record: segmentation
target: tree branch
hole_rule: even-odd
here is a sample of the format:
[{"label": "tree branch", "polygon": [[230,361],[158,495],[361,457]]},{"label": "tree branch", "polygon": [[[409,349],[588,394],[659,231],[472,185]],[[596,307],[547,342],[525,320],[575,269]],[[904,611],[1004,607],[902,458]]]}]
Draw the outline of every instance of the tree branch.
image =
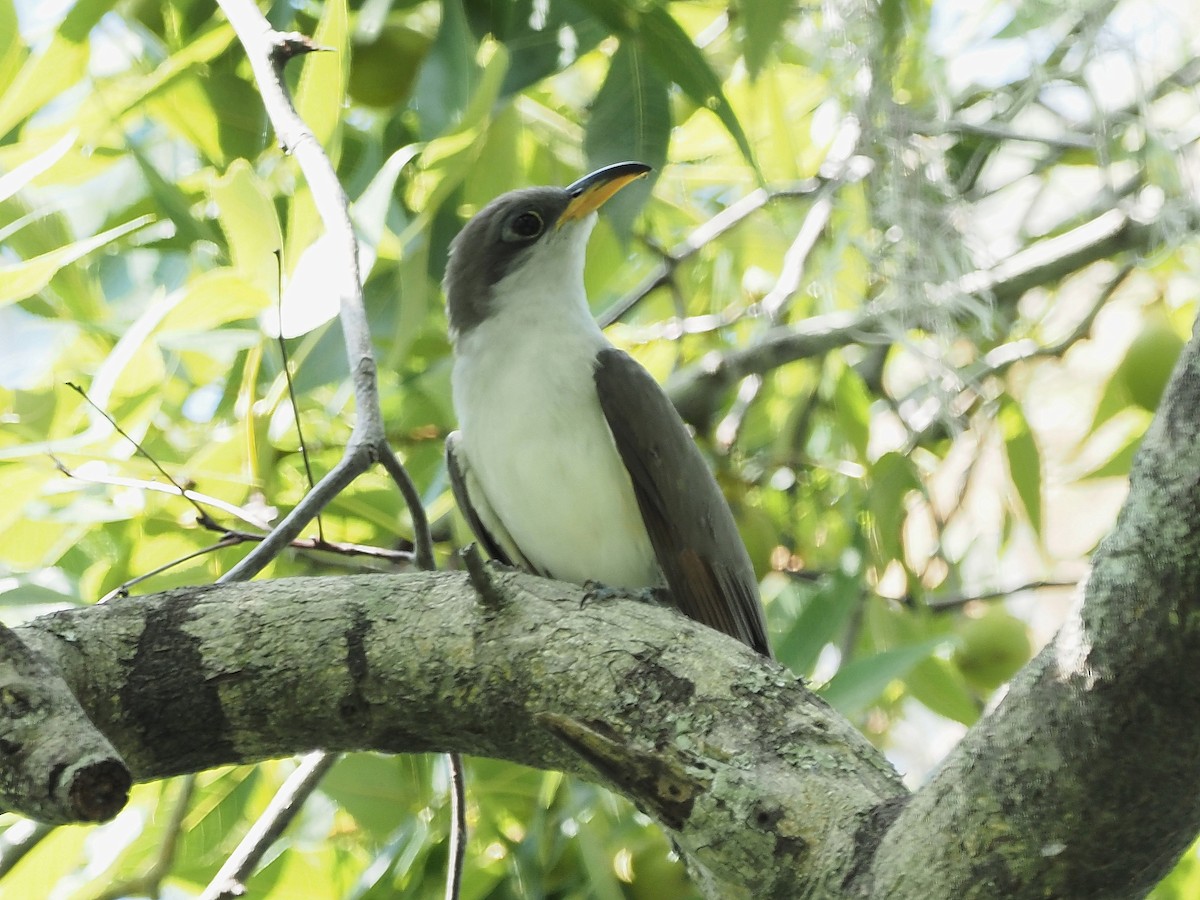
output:
[{"label": "tree branch", "polygon": [[317,49],[305,36],[276,32],[251,0],[218,0],[245,49],[272,126],[286,152],[294,156],[306,179],[318,211],[338,256],[331,266],[339,275],[340,318],[354,391],[356,411],[354,428],[341,462],[278,524],[271,534],[223,577],[223,582],[251,578],[292,541],[337,493],[376,462],[382,462],[403,495],[413,523],[415,555],[419,566],[427,569],[433,566],[432,543],[427,519],[417,488],[387,443],[379,400],[375,365],[362,295],[357,241],[349,215],[348,201],[329,158],[293,106],[283,76],[283,67],[292,56]]},{"label": "tree branch", "polygon": [[21,628],[22,637],[56,663],[90,715],[123,752],[138,780],[319,749],[418,752],[457,750],[580,774],[626,793],[661,822],[684,853],[694,876],[710,896],[726,898],[804,895],[833,896],[863,848],[855,837],[879,807],[906,795],[895,773],[857,731],[791,675],[736,642],[660,606],[627,600],[582,603],[584,589],[512,572],[495,572],[512,601],[498,609],[480,604],[465,573],[291,579],[185,589],[49,615]]}]

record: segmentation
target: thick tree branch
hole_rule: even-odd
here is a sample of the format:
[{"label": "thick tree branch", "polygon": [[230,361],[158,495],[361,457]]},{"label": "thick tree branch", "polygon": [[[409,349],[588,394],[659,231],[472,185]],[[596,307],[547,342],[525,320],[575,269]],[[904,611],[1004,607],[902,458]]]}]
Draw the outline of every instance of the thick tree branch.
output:
[{"label": "thick tree branch", "polygon": [[500,608],[482,605],[465,573],[294,579],[187,589],[46,616],[19,630],[23,638],[57,664],[92,718],[123,752],[137,778],[150,779],[232,762],[247,762],[310,750],[459,751],[573,772],[621,790],[658,818],[681,848],[698,883],[714,898],[836,896],[841,882],[871,847],[862,837],[905,793],[894,772],[858,732],[790,674],[730,639],[659,606],[629,601],[583,602],[583,589],[506,571],[493,573],[510,600]]}]

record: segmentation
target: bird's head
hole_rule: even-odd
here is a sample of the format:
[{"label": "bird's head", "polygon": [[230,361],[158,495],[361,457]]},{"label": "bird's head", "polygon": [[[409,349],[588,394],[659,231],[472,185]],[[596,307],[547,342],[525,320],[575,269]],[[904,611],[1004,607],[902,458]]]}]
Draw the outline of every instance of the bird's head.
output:
[{"label": "bird's head", "polygon": [[492,201],[472,218],[452,242],[443,284],[452,334],[460,335],[475,327],[490,314],[497,285],[522,272],[536,272],[553,281],[582,280],[585,246],[596,219],[595,211],[624,186],[646,175],[651,167],[634,161],[606,166],[565,187],[537,187],[511,191]]}]

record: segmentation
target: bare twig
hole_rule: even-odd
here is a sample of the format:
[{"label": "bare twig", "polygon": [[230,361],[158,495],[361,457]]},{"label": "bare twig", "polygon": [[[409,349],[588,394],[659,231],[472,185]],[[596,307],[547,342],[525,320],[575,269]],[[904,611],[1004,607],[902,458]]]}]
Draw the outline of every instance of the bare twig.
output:
[{"label": "bare twig", "polygon": [[833,196],[842,185],[859,180],[867,174],[865,167],[850,165],[858,148],[861,131],[857,116],[849,115],[844,118],[821,169],[822,183],[794,239],[785,254],[779,276],[774,287],[761,302],[762,309],[773,323],[777,322],[787,303],[800,287],[808,257],[828,224],[833,208]]},{"label": "bare twig", "polygon": [[484,606],[493,610],[502,609],[507,603],[507,597],[496,581],[494,574],[483,559],[476,544],[471,542],[461,552],[471,583]]},{"label": "bare twig", "polygon": [[151,456],[144,449],[141,444],[125,431],[108,412],[92,401],[85,390],[80,385],[67,381],[67,386],[79,394],[83,400],[107,420],[118,433],[132,444],[139,455],[148,460],[161,475],[175,487],[179,495],[188,500],[196,510],[199,522],[207,527],[217,525],[210,517],[207,511],[192,497],[188,496],[188,492]]},{"label": "bare twig", "polygon": [[357,242],[349,215],[347,198],[327,155],[293,106],[281,69],[290,57],[317,49],[304,35],[277,33],[251,0],[218,0],[244,47],[271,123],[284,149],[297,159],[338,258],[333,265],[341,280],[339,284],[340,318],[355,396],[356,413],[354,428],[342,459],[296,506],[257,547],[223,577],[222,581],[246,580],[262,569],[278,552],[298,536],[305,525],[341,491],[375,462],[382,462],[402,492],[412,518],[416,559],[421,568],[433,568],[433,552],[427,517],[414,483],[387,443],[379,401],[376,369],[362,296]]},{"label": "bare twig", "polygon": [[[56,456],[49,456],[57,469],[68,478],[88,483],[125,487],[183,497],[193,503],[214,507],[256,528],[269,532],[270,526],[269,522],[255,516],[244,508],[193,490],[184,488],[172,480],[169,484],[159,482],[128,478],[119,476],[95,475],[71,469]],[[221,531],[227,530],[218,523],[212,522],[204,526]]]},{"label": "bare twig", "polygon": [[446,754],[449,775],[451,824],[448,850],[449,868],[444,897],[448,900],[459,900],[467,839],[465,776],[461,755],[456,752]]},{"label": "bare twig", "polygon": [[960,608],[974,602],[985,602],[1003,599],[1022,592],[1049,589],[1074,588],[1079,584],[1077,580],[1051,580],[1032,581],[1009,589],[992,591],[970,596],[952,595],[929,599],[926,604],[929,609],[938,612],[947,611]]},{"label": "bare twig", "polygon": [[[263,541],[270,526],[239,507],[208,495],[188,489],[182,492],[196,503],[214,506],[260,529],[265,533],[255,533],[231,528],[211,519],[201,526],[222,536],[220,541],[202,550],[177,560],[125,583],[105,598],[123,594],[130,586],[195,556],[242,543]],[[298,538],[287,544],[290,549],[334,554],[344,556],[361,556],[393,563],[413,563],[415,554],[407,550],[397,550],[348,542],[329,541],[318,538]],[[113,485],[163,493],[174,496],[181,496],[178,485],[112,476],[89,475],[69,468],[60,459],[51,456],[56,468],[68,478],[88,483]]]},{"label": "bare twig", "polygon": [[911,128],[913,132],[925,135],[951,134],[980,136],[999,141],[1012,141],[1038,144],[1058,150],[1096,150],[1098,141],[1090,135],[1065,132],[1055,135],[1037,135],[1018,130],[1008,125],[989,122],[974,123],[961,120],[947,120],[915,123]]},{"label": "bare twig", "polygon": [[[282,252],[277,249],[274,254],[277,265],[277,280],[276,291],[277,295],[278,341],[282,363],[282,368],[292,409],[293,420],[297,431],[297,436],[308,483],[310,489],[314,486],[315,482],[307,445],[303,435],[301,417],[295,392],[286,340],[283,327],[282,286]],[[316,516],[316,524],[319,541],[325,541],[322,518],[319,511]]]},{"label": "bare twig", "polygon": [[133,578],[129,579],[99,599],[97,603],[105,603],[117,597],[127,597],[129,588],[191,560],[225,548],[238,545],[241,541],[231,534],[225,534],[221,539],[214,543],[175,558]]},{"label": "bare twig", "polygon": [[[1088,336],[1098,314],[1134,270],[1134,264],[1127,263],[1110,279],[1088,311],[1068,334],[1051,344],[1041,345],[1028,337],[1008,342],[992,349],[973,367],[967,367],[955,374],[955,395],[950,405],[962,415],[967,415],[984,399],[979,386],[1003,373],[1016,363],[1041,358],[1052,358],[1061,356],[1071,347]],[[927,421],[910,429],[904,452],[908,453],[933,435],[939,434],[945,426],[945,418],[929,416]],[[898,411],[906,405],[920,404],[920,396],[928,387],[923,386],[895,404],[895,408],[902,421],[908,419]]]},{"label": "bare twig", "polygon": [[[374,462],[381,462],[400,489],[412,521],[415,558],[420,569],[434,569],[433,545],[426,512],[411,477],[388,444],[379,401],[376,369],[362,295],[357,239],[350,218],[348,201],[329,158],[293,106],[283,76],[283,65],[294,55],[317,49],[305,36],[277,33],[251,0],[218,0],[245,49],[269,117],[283,148],[297,159],[338,258],[334,265],[341,278],[339,287],[340,319],[354,392],[356,408],[354,428],[341,459],[255,549],[224,575],[220,581],[246,580],[258,572],[284,547],[297,538],[307,522]],[[294,783],[291,778],[214,881],[205,896],[238,884],[246,877],[336,759],[334,755],[316,752],[306,759]]]},{"label": "bare twig", "polygon": [[[868,306],[860,312],[821,315],[792,326],[781,326],[766,333],[758,343],[723,354],[711,353],[696,365],[673,376],[667,388],[685,421],[703,425],[727,387],[748,374],[763,374],[788,363],[821,355],[851,343],[881,343],[893,340],[896,319]],[[988,298],[1000,305],[1013,303],[1031,288],[1057,282],[1093,263],[1125,251],[1145,253],[1161,241],[1157,221],[1139,222],[1121,210],[1110,210],[1068,232],[1040,241],[986,270],[978,270],[930,291],[933,309],[945,309],[939,297],[954,293],[966,293]],[[921,318],[920,308],[907,313],[913,321]]]},{"label": "bare twig", "polygon": [[201,896],[201,900],[231,900],[245,895],[245,883],[253,873],[264,855],[298,814],[304,803],[338,758],[336,754],[314,752],[305,756],[272,799],[266,811],[258,818]]}]

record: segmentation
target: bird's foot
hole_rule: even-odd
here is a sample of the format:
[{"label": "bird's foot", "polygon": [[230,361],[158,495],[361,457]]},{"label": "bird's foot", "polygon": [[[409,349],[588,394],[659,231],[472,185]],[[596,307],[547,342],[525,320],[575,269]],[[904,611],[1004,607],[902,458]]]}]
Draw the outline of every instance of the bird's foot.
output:
[{"label": "bird's foot", "polygon": [[591,602],[606,601],[621,598],[630,598],[643,602],[658,605],[669,605],[665,588],[653,587],[636,588],[636,589],[612,587],[597,581],[589,580],[584,583],[585,592],[581,602],[581,606]]}]

